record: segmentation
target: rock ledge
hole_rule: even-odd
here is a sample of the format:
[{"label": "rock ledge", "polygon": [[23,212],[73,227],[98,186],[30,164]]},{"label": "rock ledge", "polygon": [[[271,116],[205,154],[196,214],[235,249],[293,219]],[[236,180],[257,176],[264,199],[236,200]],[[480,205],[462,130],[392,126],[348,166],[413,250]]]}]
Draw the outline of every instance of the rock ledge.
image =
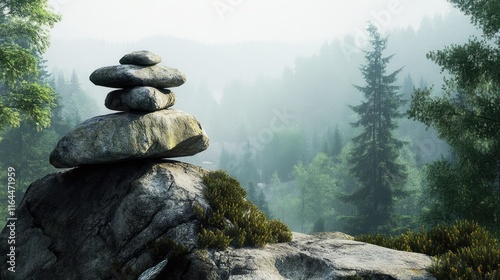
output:
[{"label": "rock ledge", "polygon": [[[222,251],[196,249],[200,227],[200,220],[195,209],[200,206],[208,212],[210,208],[203,194],[205,186],[202,178],[208,171],[193,165],[174,161],[156,160],[137,160],[130,162],[83,166],[62,172],[51,174],[31,184],[16,212],[17,221],[16,228],[16,274],[4,270],[0,271],[0,279],[26,279],[35,280],[58,279],[133,279],[150,280],[169,279],[331,279],[354,275],[370,277],[369,279],[433,279],[425,270],[431,263],[431,258],[421,254],[397,251],[356,241],[343,233],[324,233],[316,235],[294,234],[292,242],[268,245],[262,248],[229,249]],[[187,253],[181,260],[174,258],[176,246]],[[6,241],[2,246],[0,261],[6,263]],[[0,240],[7,240],[9,231],[6,227],[0,235]]]}]

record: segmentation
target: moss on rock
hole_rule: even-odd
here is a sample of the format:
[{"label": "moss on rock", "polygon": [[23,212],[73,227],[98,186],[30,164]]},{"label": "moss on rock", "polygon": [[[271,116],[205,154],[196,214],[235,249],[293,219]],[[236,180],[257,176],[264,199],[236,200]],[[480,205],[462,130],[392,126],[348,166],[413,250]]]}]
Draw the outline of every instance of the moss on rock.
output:
[{"label": "moss on rock", "polygon": [[241,187],[239,182],[223,171],[217,171],[208,173],[203,179],[206,188],[204,194],[212,210],[211,213],[207,213],[200,207],[197,208],[198,215],[202,220],[202,226],[199,236],[198,247],[203,248],[214,248],[223,250],[230,245],[237,247],[252,246],[261,247],[268,243],[290,242],[292,238],[292,234],[289,228],[283,222],[276,220],[267,220],[266,216],[258,208],[245,198],[246,194],[245,190]]}]

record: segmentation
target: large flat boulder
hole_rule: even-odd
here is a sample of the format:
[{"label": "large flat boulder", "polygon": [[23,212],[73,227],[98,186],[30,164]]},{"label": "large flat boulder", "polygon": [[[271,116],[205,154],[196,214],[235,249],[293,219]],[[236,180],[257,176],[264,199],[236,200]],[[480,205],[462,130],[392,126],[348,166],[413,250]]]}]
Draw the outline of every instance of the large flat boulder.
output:
[{"label": "large flat boulder", "polygon": [[115,88],[124,88],[138,86],[149,86],[159,88],[163,88],[176,87],[182,85],[186,80],[186,75],[177,69],[159,65],[147,66],[125,64],[123,65],[108,66],[99,68],[90,75],[90,81],[96,85]]},{"label": "large flat boulder", "polygon": [[196,118],[182,111],[173,109],[168,109],[149,113],[119,113],[94,117],[80,124],[76,128],[60,139],[50,156],[50,163],[54,166],[60,168],[74,167],[84,165],[118,162],[136,159],[155,158],[168,158],[194,155],[208,148],[209,140],[205,132]]},{"label": "large flat boulder", "polygon": [[184,279],[236,279],[240,280],[291,279],[344,279],[355,276],[364,279],[385,279],[414,280],[435,279],[427,270],[432,262],[431,257],[421,254],[399,251],[351,240],[340,233],[325,233],[318,235],[310,235],[298,233],[294,233],[292,242],[268,245],[263,248],[228,249],[224,251],[201,251],[190,256],[190,267],[184,271]]},{"label": "large flat boulder", "polygon": [[[172,255],[174,246],[185,248],[188,252],[194,248],[198,239],[199,223],[194,206],[208,207],[203,195],[204,185],[201,178],[207,171],[199,167],[185,163],[155,160],[141,161],[109,165],[80,167],[63,172],[51,174],[32,183],[26,193],[16,212],[16,269],[13,273],[5,269],[0,270],[0,279],[11,280],[20,280],[77,279],[81,280],[114,279],[128,280],[137,279],[143,272],[155,267],[160,263],[166,264]],[[10,231],[6,227],[0,235],[1,239],[6,241]],[[6,268],[7,253],[1,254],[0,259]],[[3,253],[7,242],[2,242],[1,248]]]}]

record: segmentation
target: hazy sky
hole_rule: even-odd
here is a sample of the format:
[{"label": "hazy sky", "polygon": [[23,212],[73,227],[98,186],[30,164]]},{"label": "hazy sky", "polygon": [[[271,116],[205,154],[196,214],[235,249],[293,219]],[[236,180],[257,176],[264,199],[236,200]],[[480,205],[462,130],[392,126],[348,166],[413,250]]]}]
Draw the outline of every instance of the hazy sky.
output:
[{"label": "hazy sky", "polygon": [[378,22],[382,29],[411,26],[417,27],[422,17],[448,13],[452,7],[444,0],[277,0],[78,0],[49,0],[55,9],[62,14],[63,20],[52,30],[54,39],[94,38],[112,42],[120,42],[135,41],[155,35],[169,35],[208,44],[230,43],[250,41],[278,41],[295,42],[314,41],[323,42],[349,33],[354,34],[361,32],[368,21]]}]

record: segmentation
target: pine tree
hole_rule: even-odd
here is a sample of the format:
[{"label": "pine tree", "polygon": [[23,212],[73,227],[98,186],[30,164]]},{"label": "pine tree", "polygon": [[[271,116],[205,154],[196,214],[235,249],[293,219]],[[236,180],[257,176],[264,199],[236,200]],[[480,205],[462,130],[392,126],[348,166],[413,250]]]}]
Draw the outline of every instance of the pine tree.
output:
[{"label": "pine tree", "polygon": [[334,143],[333,144],[332,154],[334,162],[338,162],[338,158],[340,154],[343,147],[343,140],[342,135],[338,126],[336,126],[334,131],[333,138]]},{"label": "pine tree", "polygon": [[231,152],[224,146],[223,145],[219,159],[219,163],[218,168],[224,170],[226,170],[231,176],[236,177],[237,177],[238,173],[238,168],[239,162],[234,154],[234,153]]},{"label": "pine tree", "polygon": [[427,57],[440,66],[447,74],[441,96],[435,96],[431,89],[425,88],[414,91],[410,112],[410,116],[436,129],[440,137],[448,143],[452,150],[452,159],[433,162],[427,168],[427,178],[429,185],[427,193],[430,204],[428,212],[424,217],[431,223],[452,222],[457,219],[466,219],[473,220],[500,234],[500,150],[500,2],[496,0],[473,1],[469,0],[448,0],[466,14],[471,16],[471,22],[483,31],[482,39],[472,36],[467,43],[460,45],[451,45],[441,50],[429,52]]},{"label": "pine tree", "polygon": [[249,140],[243,148],[243,156],[241,157],[237,171],[238,173],[237,178],[241,181],[249,181],[260,182],[261,180],[257,168],[255,150],[251,145]]},{"label": "pine tree", "polygon": [[263,189],[259,189],[259,194],[257,198],[257,202],[256,203],[259,209],[265,214],[268,219],[272,219],[268,203]]},{"label": "pine tree", "polygon": [[254,181],[250,180],[249,182],[248,180],[248,186],[246,190],[247,192],[247,198],[252,202],[256,203],[257,201],[256,189],[256,185],[255,185]]},{"label": "pine tree", "polygon": [[371,45],[374,50],[365,52],[366,64],[360,68],[366,83],[365,87],[355,86],[358,90],[362,92],[366,100],[359,105],[350,107],[359,115],[360,119],[351,125],[363,128],[363,132],[353,139],[355,146],[352,152],[350,160],[353,165],[351,172],[360,182],[361,187],[344,198],[357,207],[357,215],[349,218],[353,233],[374,232],[387,232],[393,219],[394,200],[405,195],[403,187],[407,176],[405,166],[397,162],[399,151],[405,143],[395,138],[393,132],[398,126],[396,119],[401,117],[400,107],[404,102],[398,93],[399,87],[392,84],[396,81],[397,74],[401,72],[402,68],[387,75],[386,68],[393,55],[386,57],[382,54],[386,47],[387,38],[381,38],[380,34],[374,25],[370,25],[367,30],[371,36]]},{"label": "pine tree", "polygon": [[338,163],[338,158],[342,149],[344,145],[342,135],[338,126],[335,126],[335,129],[329,128],[328,129],[326,135],[325,143],[323,151],[325,153],[331,157],[335,163]]},{"label": "pine tree", "polygon": [[38,130],[50,125],[51,108],[55,106],[55,95],[52,89],[38,79],[41,74],[39,70],[41,55],[48,49],[50,38],[49,30],[61,18],[50,9],[46,0],[34,0],[30,1],[1,1],[0,6],[0,123],[0,128],[20,126],[23,119],[33,122]]},{"label": "pine tree", "polygon": [[405,79],[403,85],[401,89],[402,97],[404,99],[405,103],[403,107],[402,108],[402,112],[404,112],[408,111],[412,93],[415,86],[415,85],[412,78],[410,74],[408,74]]}]

